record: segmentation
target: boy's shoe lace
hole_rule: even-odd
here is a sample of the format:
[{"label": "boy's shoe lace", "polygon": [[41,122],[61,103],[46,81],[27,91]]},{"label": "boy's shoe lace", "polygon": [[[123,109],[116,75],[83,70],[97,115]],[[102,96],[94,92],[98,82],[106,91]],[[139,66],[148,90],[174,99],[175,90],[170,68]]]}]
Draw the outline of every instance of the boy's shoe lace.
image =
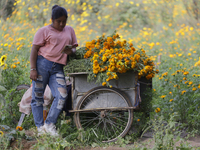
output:
[{"label": "boy's shoe lace", "polygon": [[57,133],[56,127],[53,123],[49,124],[46,124],[45,122],[44,126],[44,130],[48,133],[53,136],[59,136],[58,131]]}]

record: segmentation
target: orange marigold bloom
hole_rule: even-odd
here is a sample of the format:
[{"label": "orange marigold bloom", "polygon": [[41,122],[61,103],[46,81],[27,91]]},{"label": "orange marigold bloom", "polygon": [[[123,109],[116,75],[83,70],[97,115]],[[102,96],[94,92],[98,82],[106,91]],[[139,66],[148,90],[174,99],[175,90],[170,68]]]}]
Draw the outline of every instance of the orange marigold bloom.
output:
[{"label": "orange marigold bloom", "polygon": [[198,89],[194,87],[193,88],[192,90],[195,91]]},{"label": "orange marigold bloom", "polygon": [[113,35],[113,39],[116,39],[118,37],[115,35]]},{"label": "orange marigold bloom", "polygon": [[22,131],[23,129],[23,127],[19,126],[18,127],[17,125],[16,130]]},{"label": "orange marigold bloom", "polygon": [[95,65],[99,63],[98,62],[97,60],[93,60],[95,61],[93,62]]},{"label": "orange marigold bloom", "polygon": [[154,77],[154,75],[150,74],[149,73],[146,77],[147,81],[148,80]]},{"label": "orange marigold bloom", "polygon": [[184,90],[181,92],[181,96],[182,95],[187,92]]},{"label": "orange marigold bloom", "polygon": [[156,108],[155,111],[157,113],[161,111],[161,109],[160,108]]},{"label": "orange marigold bloom", "polygon": [[106,82],[104,82],[103,81],[102,86],[106,86]]},{"label": "orange marigold bloom", "polygon": [[12,68],[16,68],[17,66],[16,65],[12,65]]},{"label": "orange marigold bloom", "polygon": [[103,62],[106,62],[107,58],[108,57],[104,56],[102,58]]},{"label": "orange marigold bloom", "polygon": [[111,73],[109,72],[107,72],[108,77]]},{"label": "orange marigold bloom", "polygon": [[107,37],[107,41],[109,42],[113,42],[113,41],[112,37]]},{"label": "orange marigold bloom", "polygon": [[165,98],[166,96],[167,95],[162,95],[161,98]]},{"label": "orange marigold bloom", "polygon": [[186,75],[190,73],[188,72],[187,71],[182,74],[185,75]]},{"label": "orange marigold bloom", "polygon": [[191,82],[190,80],[189,85],[193,84],[192,80]]}]

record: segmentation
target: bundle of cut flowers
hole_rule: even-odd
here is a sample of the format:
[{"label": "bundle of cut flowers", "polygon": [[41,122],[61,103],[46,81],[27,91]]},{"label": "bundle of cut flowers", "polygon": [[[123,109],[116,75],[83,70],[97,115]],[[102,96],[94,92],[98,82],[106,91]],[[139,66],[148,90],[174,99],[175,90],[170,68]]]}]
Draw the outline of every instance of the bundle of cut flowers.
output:
[{"label": "bundle of cut flowers", "polygon": [[[72,59],[69,63],[66,68],[66,72],[80,72],[84,71],[81,69],[85,68],[85,71],[88,72],[88,81],[96,80],[96,83],[100,83],[104,86],[108,86],[113,87],[108,82],[113,79],[118,79],[118,74],[128,72],[126,71],[132,70],[138,73],[138,78],[145,77],[149,80],[149,79],[153,78],[158,71],[155,67],[153,60],[147,55],[143,49],[139,49],[137,50],[134,48],[132,43],[129,43],[125,40],[121,41],[119,35],[115,32],[111,35],[106,37],[103,35],[95,41],[95,39],[86,43],[85,47],[82,47],[77,50],[77,59]],[[80,69],[75,69],[77,67]],[[70,70],[71,67],[71,71]]]}]

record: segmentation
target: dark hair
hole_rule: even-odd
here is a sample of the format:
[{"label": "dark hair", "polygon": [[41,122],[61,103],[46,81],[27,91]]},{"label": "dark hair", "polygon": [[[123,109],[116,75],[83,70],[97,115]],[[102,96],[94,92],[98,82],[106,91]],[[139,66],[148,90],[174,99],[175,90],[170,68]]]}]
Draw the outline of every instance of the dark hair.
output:
[{"label": "dark hair", "polygon": [[67,18],[68,18],[68,14],[65,8],[61,7],[57,5],[54,5],[52,8],[52,20],[56,19],[60,17],[65,16]]}]

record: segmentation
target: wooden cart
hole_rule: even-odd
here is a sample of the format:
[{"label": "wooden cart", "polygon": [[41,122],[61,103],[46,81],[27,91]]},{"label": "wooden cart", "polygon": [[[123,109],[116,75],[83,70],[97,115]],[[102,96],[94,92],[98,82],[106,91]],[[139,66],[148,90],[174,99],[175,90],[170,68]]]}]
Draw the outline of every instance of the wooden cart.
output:
[{"label": "wooden cart", "polygon": [[138,108],[140,100],[139,88],[138,77],[136,73],[131,71],[118,75],[120,79],[116,80],[111,80],[110,83],[113,87],[111,88],[99,85],[94,82],[87,82],[87,73],[73,73],[67,74],[71,77],[73,77],[72,90],[72,107],[73,109],[69,111],[74,113],[74,119],[77,127],[85,130],[89,130],[99,139],[104,142],[111,142],[115,141],[120,137],[124,137],[128,132],[131,127],[133,119],[133,110]]}]

